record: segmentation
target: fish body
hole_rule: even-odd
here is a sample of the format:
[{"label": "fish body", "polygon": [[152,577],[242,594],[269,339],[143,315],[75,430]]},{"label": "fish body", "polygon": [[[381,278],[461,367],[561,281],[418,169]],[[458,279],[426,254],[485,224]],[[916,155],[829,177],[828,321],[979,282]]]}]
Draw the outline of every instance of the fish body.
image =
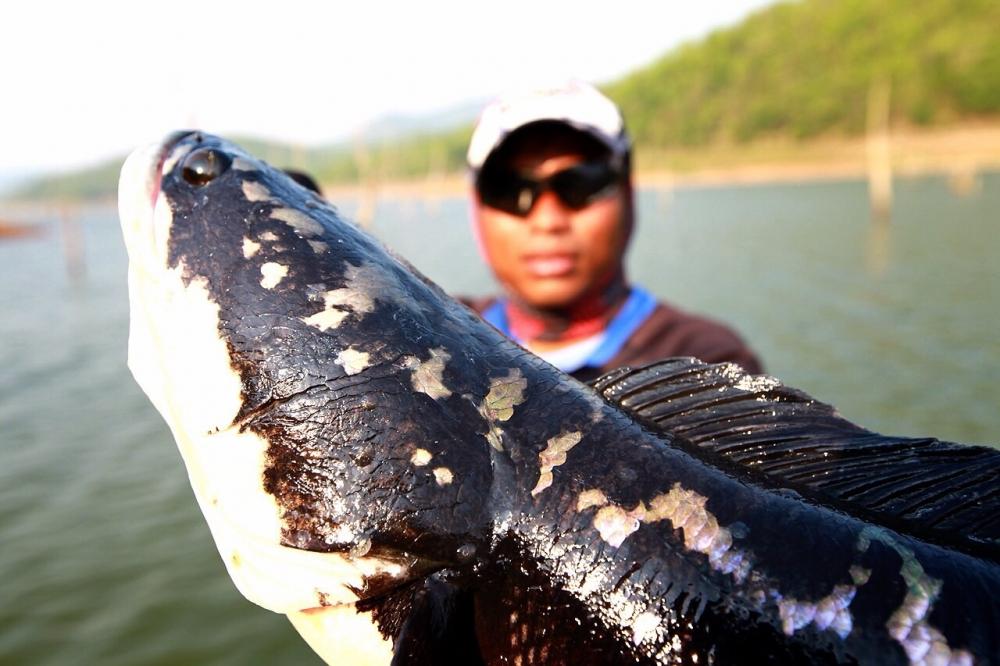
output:
[{"label": "fish body", "polygon": [[183,132],[133,154],[123,169],[119,192],[122,227],[130,257],[130,369],[173,431],[203,512],[234,583],[249,600],[288,617],[315,649],[330,663],[647,664],[758,663],[991,664],[1000,654],[996,452],[925,440],[886,439],[841,421],[832,411],[766,377],[747,377],[736,368],[681,360],[608,376],[592,387],[574,381],[505,338],[338,214],[328,203],[230,143],[198,132]]}]

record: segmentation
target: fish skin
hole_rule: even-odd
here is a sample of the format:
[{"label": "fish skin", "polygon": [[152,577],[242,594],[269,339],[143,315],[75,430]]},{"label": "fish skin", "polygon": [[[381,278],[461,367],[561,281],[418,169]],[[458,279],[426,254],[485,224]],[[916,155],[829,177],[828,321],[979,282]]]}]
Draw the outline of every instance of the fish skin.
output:
[{"label": "fish skin", "polygon": [[[1000,575],[996,562],[949,549],[760,484],[694,457],[579,384],[510,342],[339,215],[333,207],[231,144],[201,133],[179,133],[133,157],[123,170],[119,202],[130,259],[130,368],[176,434],[195,491],[234,581],[250,599],[280,613],[350,606],[369,617],[399,663],[651,663],[834,663],[915,664],[932,655],[942,663],[997,663]],[[197,150],[215,150],[231,163],[207,184],[193,185],[182,176],[185,162]],[[551,442],[567,442],[584,433],[562,457],[543,456]],[[198,373],[181,373],[187,349],[198,349]],[[232,564],[234,547],[250,562]],[[553,480],[539,486],[543,464]],[[206,379],[218,390],[199,394]]]}]

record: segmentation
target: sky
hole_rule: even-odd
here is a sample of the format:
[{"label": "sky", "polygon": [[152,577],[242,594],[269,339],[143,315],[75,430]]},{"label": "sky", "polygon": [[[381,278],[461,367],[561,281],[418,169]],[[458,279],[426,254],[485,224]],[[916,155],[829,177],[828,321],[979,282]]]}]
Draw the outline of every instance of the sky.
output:
[{"label": "sky", "polygon": [[414,2],[277,2],[189,0],[113,2],[43,1],[4,4],[0,12],[0,177],[10,179],[33,172],[74,169],[115,157],[175,129],[194,127],[212,132],[318,145],[354,136],[379,117],[441,112],[513,88],[545,84],[571,77],[600,83],[612,80],[713,29],[735,23],[771,0],[656,0],[452,2],[421,0]]}]

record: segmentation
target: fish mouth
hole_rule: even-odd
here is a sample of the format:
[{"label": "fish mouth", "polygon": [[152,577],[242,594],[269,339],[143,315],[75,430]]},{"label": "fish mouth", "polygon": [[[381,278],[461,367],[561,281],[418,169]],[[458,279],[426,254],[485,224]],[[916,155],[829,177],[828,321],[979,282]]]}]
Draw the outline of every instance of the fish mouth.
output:
[{"label": "fish mouth", "polygon": [[171,132],[161,140],[139,148],[129,155],[122,167],[118,191],[119,212],[125,241],[130,250],[130,258],[146,262],[151,261],[156,256],[152,249],[154,232],[153,225],[154,215],[160,195],[163,173],[187,152],[178,148],[193,137],[201,134],[193,130]]},{"label": "fish mouth", "polygon": [[[163,167],[177,146],[189,136],[200,134],[194,130],[178,130],[167,135],[159,144],[160,147],[156,156],[155,165],[151,170],[148,191],[148,195],[151,206],[155,206],[155,203],[160,191],[160,186],[163,175]],[[196,139],[200,142],[200,136]]]}]

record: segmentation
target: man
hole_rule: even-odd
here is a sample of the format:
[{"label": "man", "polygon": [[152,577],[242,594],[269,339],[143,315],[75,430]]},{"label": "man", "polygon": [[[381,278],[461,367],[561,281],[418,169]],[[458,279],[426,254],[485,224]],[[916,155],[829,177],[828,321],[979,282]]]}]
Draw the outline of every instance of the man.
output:
[{"label": "man", "polygon": [[466,156],[474,177],[474,226],[480,247],[506,294],[497,298],[469,301],[470,305],[499,330],[560,369],[586,381],[622,365],[640,365],[671,356],[694,356],[709,362],[734,361],[750,372],[761,372],[761,364],[736,333],[721,324],[657,301],[645,289],[627,283],[623,261],[634,224],[634,199],[631,178],[631,147],[619,109],[606,97],[588,84],[573,82],[557,88],[518,94],[493,101],[481,114]]}]

